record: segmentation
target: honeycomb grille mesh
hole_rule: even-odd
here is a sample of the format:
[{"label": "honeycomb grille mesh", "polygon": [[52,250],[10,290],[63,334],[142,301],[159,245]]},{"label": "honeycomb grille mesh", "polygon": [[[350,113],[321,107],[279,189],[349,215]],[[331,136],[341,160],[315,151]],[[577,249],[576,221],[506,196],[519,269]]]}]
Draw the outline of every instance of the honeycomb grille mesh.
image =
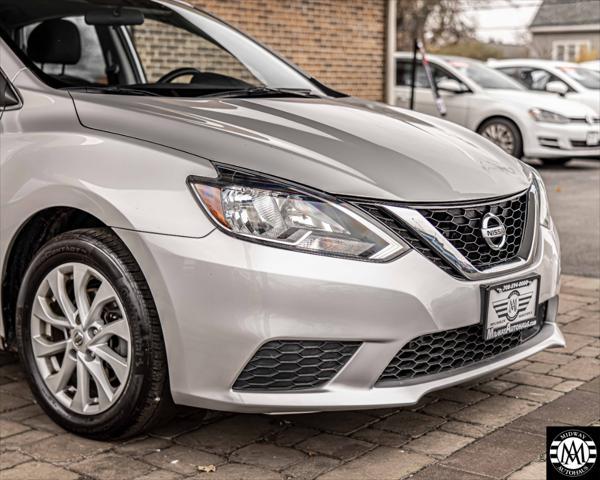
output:
[{"label": "honeycomb grille mesh", "polygon": [[[416,210],[421,214],[457,248],[476,268],[483,270],[497,265],[515,260],[519,252],[526,227],[528,203],[528,193],[491,204],[449,207],[445,209],[436,208]],[[444,260],[414,231],[382,206],[372,203],[357,203],[358,207],[372,216],[402,238],[415,249],[447,273],[458,278],[463,278],[462,274],[458,272]],[[483,216],[490,211],[502,220],[506,228],[507,238],[505,245],[498,251],[491,249],[484,240],[481,231]]]},{"label": "honeycomb grille mesh", "polygon": [[477,363],[513,349],[540,331],[540,326],[535,326],[521,331],[515,332],[485,341],[483,337],[483,328],[482,323],[461,328],[428,334],[416,338],[407,343],[396,355],[384,371],[377,382],[377,386],[381,386],[385,383],[403,381],[422,376],[436,374]]},{"label": "honeycomb grille mesh", "polygon": [[258,350],[239,376],[233,386],[233,390],[249,390],[268,391],[295,390],[312,388],[325,384],[336,375],[358,349],[361,342],[314,341],[288,340],[278,340],[266,343]]},{"label": "honeycomb grille mesh", "polygon": [[[472,265],[479,269],[483,269],[514,260],[519,251],[525,228],[527,213],[527,193],[519,196],[496,203],[477,206],[466,206],[444,209],[419,209],[420,213],[452,243],[454,247],[470,261]],[[483,215],[492,213],[501,219],[506,229],[506,244],[499,250],[493,250],[485,241],[481,233]]]}]

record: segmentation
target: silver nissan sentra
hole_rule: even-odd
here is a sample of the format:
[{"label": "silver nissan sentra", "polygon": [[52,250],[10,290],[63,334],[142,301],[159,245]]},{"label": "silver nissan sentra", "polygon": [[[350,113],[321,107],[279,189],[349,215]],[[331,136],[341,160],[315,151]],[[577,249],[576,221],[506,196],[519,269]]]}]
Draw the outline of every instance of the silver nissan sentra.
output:
[{"label": "silver nissan sentra", "polygon": [[36,400],[55,421],[70,431],[96,438],[132,435],[167,417],[173,404],[240,412],[289,413],[413,405],[426,393],[484,376],[548,347],[565,345],[556,323],[560,266],[559,245],[542,180],[534,170],[474,133],[443,120],[338,93],[225,23],[176,0],[0,0],[1,118],[1,186],[2,344],[18,351]]}]

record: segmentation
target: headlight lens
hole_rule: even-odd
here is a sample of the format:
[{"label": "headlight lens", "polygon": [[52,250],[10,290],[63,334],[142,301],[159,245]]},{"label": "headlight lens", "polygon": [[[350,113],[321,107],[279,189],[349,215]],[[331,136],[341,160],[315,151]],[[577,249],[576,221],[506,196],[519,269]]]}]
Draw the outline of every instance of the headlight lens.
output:
[{"label": "headlight lens", "polygon": [[528,111],[535,121],[541,122],[554,123],[560,123],[562,124],[570,122],[569,118],[564,116],[557,113],[542,109],[537,108],[533,108]]},{"label": "headlight lens", "polygon": [[408,249],[407,245],[368,220],[357,210],[351,206],[332,199],[326,199],[298,188],[250,174],[219,169],[220,176],[216,179],[192,177],[190,183],[200,202],[216,225],[226,232],[240,238],[279,247],[326,255],[373,261],[387,261]]},{"label": "headlight lens", "polygon": [[549,202],[546,188],[543,180],[541,176],[537,170],[527,165],[527,169],[531,174],[537,188],[539,196],[539,208],[540,224],[548,228],[551,228],[552,222],[549,206]]}]

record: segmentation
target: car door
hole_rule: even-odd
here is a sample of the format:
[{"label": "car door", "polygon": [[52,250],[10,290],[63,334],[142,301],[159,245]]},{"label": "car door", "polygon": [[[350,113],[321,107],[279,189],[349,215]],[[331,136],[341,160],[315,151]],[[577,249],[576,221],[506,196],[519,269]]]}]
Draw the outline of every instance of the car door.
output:
[{"label": "car door", "polygon": [[[468,116],[470,104],[473,95],[470,89],[459,78],[437,63],[431,63],[432,75],[439,93],[443,100],[447,110],[446,116],[444,118],[455,123],[465,126],[468,124]],[[459,92],[443,90],[442,86],[446,81],[450,81],[461,87]],[[435,113],[439,116],[439,111]]]},{"label": "car door", "polygon": [[[443,99],[446,106],[447,112],[444,118],[462,125],[466,126],[469,102],[469,90],[460,80],[436,63],[430,62],[433,77],[436,84],[445,79],[452,79],[464,86],[464,93],[455,93],[443,91],[438,92]],[[415,111],[441,117],[436,105],[434,96],[422,63],[418,61],[415,79]],[[412,67],[412,59],[398,59],[396,67],[396,105],[406,108],[410,105]]]}]

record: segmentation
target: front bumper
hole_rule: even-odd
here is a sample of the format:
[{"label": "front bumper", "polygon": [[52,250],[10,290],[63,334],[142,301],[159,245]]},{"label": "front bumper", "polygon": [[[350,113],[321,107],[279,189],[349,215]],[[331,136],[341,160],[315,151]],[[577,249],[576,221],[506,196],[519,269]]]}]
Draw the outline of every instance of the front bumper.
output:
[{"label": "front bumper", "polygon": [[600,144],[595,146],[586,146],[587,135],[593,132],[600,133],[600,125],[574,122],[569,124],[555,124],[530,121],[526,127],[522,129],[524,145],[524,153],[526,157],[535,158],[560,158],[564,157],[577,158],[600,158]]},{"label": "front bumper", "polygon": [[[557,233],[541,227],[537,257],[533,263],[519,272],[487,280],[492,283],[533,274],[540,274],[540,303],[550,300],[546,323],[540,333],[517,348],[481,363],[398,387],[374,387],[379,376],[401,347],[417,336],[479,323],[481,310],[480,287],[485,281],[462,281],[452,277],[415,251],[385,265],[360,262],[287,251],[241,241],[215,231],[200,240],[117,230],[140,264],[150,285],[161,317],[167,352],[172,393],[176,403],[205,408],[231,411],[273,413],[388,407],[415,404],[424,394],[488,374],[546,348],[564,345],[564,340],[555,322],[560,267]],[[309,390],[261,393],[232,390],[235,380],[260,346],[275,339],[361,341],[361,346],[339,373],[327,385]]]}]

